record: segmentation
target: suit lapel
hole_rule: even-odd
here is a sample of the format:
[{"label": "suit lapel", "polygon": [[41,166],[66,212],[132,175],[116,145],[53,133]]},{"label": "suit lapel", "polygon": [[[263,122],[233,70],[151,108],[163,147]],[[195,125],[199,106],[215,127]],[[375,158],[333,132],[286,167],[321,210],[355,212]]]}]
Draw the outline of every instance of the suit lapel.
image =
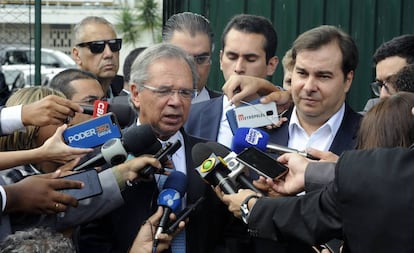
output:
[{"label": "suit lapel", "polygon": [[351,107],[347,104],[346,104],[344,116],[339,129],[333,141],[329,150],[330,151],[338,155],[340,155],[343,151],[348,150],[355,149],[357,132],[358,131],[360,122],[363,116],[353,111]]}]

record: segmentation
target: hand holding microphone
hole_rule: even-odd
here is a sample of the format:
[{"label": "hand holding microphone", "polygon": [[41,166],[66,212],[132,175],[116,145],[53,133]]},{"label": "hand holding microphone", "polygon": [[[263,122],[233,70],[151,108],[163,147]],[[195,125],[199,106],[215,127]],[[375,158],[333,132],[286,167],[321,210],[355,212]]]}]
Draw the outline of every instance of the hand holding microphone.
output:
[{"label": "hand holding microphone", "polygon": [[155,236],[154,247],[157,247],[158,240],[159,235],[165,231],[169,222],[169,215],[173,212],[175,212],[180,209],[182,204],[181,199],[184,195],[186,191],[187,185],[187,179],[184,173],[177,171],[173,171],[167,178],[164,184],[163,190],[160,193],[157,201],[158,205],[163,207],[163,213],[156,231]]},{"label": "hand holding microphone", "polygon": [[122,139],[111,139],[104,143],[99,149],[95,151],[96,155],[88,160],[82,162],[73,170],[77,171],[104,165],[105,163],[109,163],[111,165],[116,165],[125,161],[128,154],[131,154],[137,156],[144,154],[155,154],[161,147],[161,145],[154,134],[150,125],[142,125],[138,126],[135,126],[128,129],[124,133]]},{"label": "hand holding microphone", "polygon": [[253,146],[265,152],[280,154],[287,153],[296,153],[307,158],[314,160],[319,160],[319,158],[313,156],[305,152],[290,148],[281,145],[269,143],[269,135],[265,132],[256,128],[241,127],[237,129],[232,142],[232,150],[238,154],[246,148]]},{"label": "hand holding microphone", "polygon": [[211,185],[220,187],[222,191],[228,194],[236,193],[240,185],[245,188],[249,188],[259,193],[260,192],[250,181],[244,174],[245,167],[235,159],[236,154],[230,151],[223,145],[213,142],[209,142],[207,143],[199,143],[194,146],[192,152],[193,161],[196,165],[201,164],[196,169],[200,176]]},{"label": "hand holding microphone", "polygon": [[99,117],[109,112],[113,112],[116,116],[119,124],[121,128],[128,126],[132,123],[131,119],[135,117],[135,113],[131,107],[127,104],[113,104],[103,100],[96,100],[93,106],[89,105],[80,105],[83,109],[83,113],[86,114],[93,115],[93,117]]}]

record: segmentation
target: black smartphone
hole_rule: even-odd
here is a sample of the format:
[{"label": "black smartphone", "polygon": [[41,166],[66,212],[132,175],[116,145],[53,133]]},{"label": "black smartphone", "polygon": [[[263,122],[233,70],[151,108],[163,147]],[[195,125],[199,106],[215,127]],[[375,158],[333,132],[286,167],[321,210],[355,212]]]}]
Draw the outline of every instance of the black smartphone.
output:
[{"label": "black smartphone", "polygon": [[288,167],[287,167],[262,151],[254,147],[247,148],[237,155],[236,159],[243,164],[256,172],[260,175],[272,179],[277,179],[285,175],[288,171]]},{"label": "black smartphone", "polygon": [[61,192],[68,194],[74,197],[78,200],[80,200],[95,196],[96,196],[102,193],[102,189],[98,175],[97,171],[94,169],[89,169],[91,170],[87,170],[69,175],[60,178],[64,179],[81,181],[84,183],[84,187],[80,189],[62,189]]},{"label": "black smartphone", "polygon": [[165,233],[171,234],[172,233],[177,229],[180,222],[185,220],[191,213],[191,212],[195,210],[200,203],[204,200],[204,197],[200,197],[197,201],[190,205],[189,205],[184,209],[177,215],[177,219],[169,224],[167,230],[166,228]]}]

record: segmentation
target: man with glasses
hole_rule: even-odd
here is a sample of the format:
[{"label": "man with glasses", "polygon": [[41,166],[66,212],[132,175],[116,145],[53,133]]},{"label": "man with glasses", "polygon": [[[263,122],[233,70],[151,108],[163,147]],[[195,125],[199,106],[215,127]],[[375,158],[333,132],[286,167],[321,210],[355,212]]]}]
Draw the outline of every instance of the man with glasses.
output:
[{"label": "man with glasses", "polygon": [[[196,92],[194,88],[198,80],[194,59],[178,47],[170,44],[159,44],[150,47],[143,51],[136,59],[131,69],[131,80],[130,85],[131,101],[139,111],[139,116],[136,124],[150,124],[161,143],[175,142],[179,140],[182,145],[171,157],[172,162],[176,170],[183,172],[188,178],[187,192],[184,198],[186,205],[192,204],[201,197],[205,198],[201,205],[190,216],[190,220],[180,238],[184,240],[182,245],[173,239],[172,246],[172,253],[181,252],[193,253],[213,252],[221,243],[223,226],[221,222],[231,215],[216,196],[212,188],[205,183],[195,170],[191,155],[192,146],[204,140],[188,135],[182,128],[187,119],[192,99]],[[138,182],[128,187],[123,193],[125,204],[120,208],[103,218],[101,222],[85,227],[81,233],[81,252],[127,252],[131,245],[141,225],[157,208],[157,199],[160,190],[157,185],[159,176],[157,175],[146,181]],[[176,251],[176,246],[185,246],[184,251]]]},{"label": "man with glasses", "polygon": [[[380,98],[388,97],[398,91],[394,87],[390,82],[390,78],[406,65],[414,63],[414,35],[408,34],[396,37],[391,40],[386,42],[379,46],[374,54],[373,59],[376,70],[376,80],[371,85],[373,93]],[[368,101],[363,111],[365,112],[369,110],[372,106],[376,104],[377,98],[373,98]]]},{"label": "man with glasses", "polygon": [[189,54],[193,56],[196,64],[197,72],[199,76],[199,80],[197,84],[197,95],[191,102],[195,103],[211,99],[210,98],[218,97],[222,94],[211,90],[206,87],[211,64],[211,57],[213,49],[213,34],[211,30],[210,23],[206,18],[201,15],[189,12],[182,13],[179,13],[172,16],[168,19],[163,29],[163,41],[168,42],[181,48]]},{"label": "man with glasses", "polygon": [[118,38],[112,24],[102,17],[90,16],[83,19],[80,23],[75,26],[74,30],[75,38],[74,37],[75,45],[72,50],[72,55],[79,68],[83,70],[88,71],[96,75],[101,84],[106,97],[111,97],[116,96],[122,91],[123,85],[123,78],[117,75],[119,64],[119,54],[122,44],[122,39]]}]

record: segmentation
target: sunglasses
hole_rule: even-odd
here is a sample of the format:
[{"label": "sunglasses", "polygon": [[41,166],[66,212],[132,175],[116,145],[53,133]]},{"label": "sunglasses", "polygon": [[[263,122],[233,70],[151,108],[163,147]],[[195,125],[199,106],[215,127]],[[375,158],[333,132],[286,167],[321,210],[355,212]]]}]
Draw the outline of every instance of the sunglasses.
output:
[{"label": "sunglasses", "polygon": [[116,52],[120,51],[122,44],[122,39],[112,39],[110,40],[101,40],[97,41],[83,42],[76,45],[76,46],[83,47],[87,47],[90,49],[91,53],[96,54],[102,53],[104,50],[107,43],[112,52]]}]

